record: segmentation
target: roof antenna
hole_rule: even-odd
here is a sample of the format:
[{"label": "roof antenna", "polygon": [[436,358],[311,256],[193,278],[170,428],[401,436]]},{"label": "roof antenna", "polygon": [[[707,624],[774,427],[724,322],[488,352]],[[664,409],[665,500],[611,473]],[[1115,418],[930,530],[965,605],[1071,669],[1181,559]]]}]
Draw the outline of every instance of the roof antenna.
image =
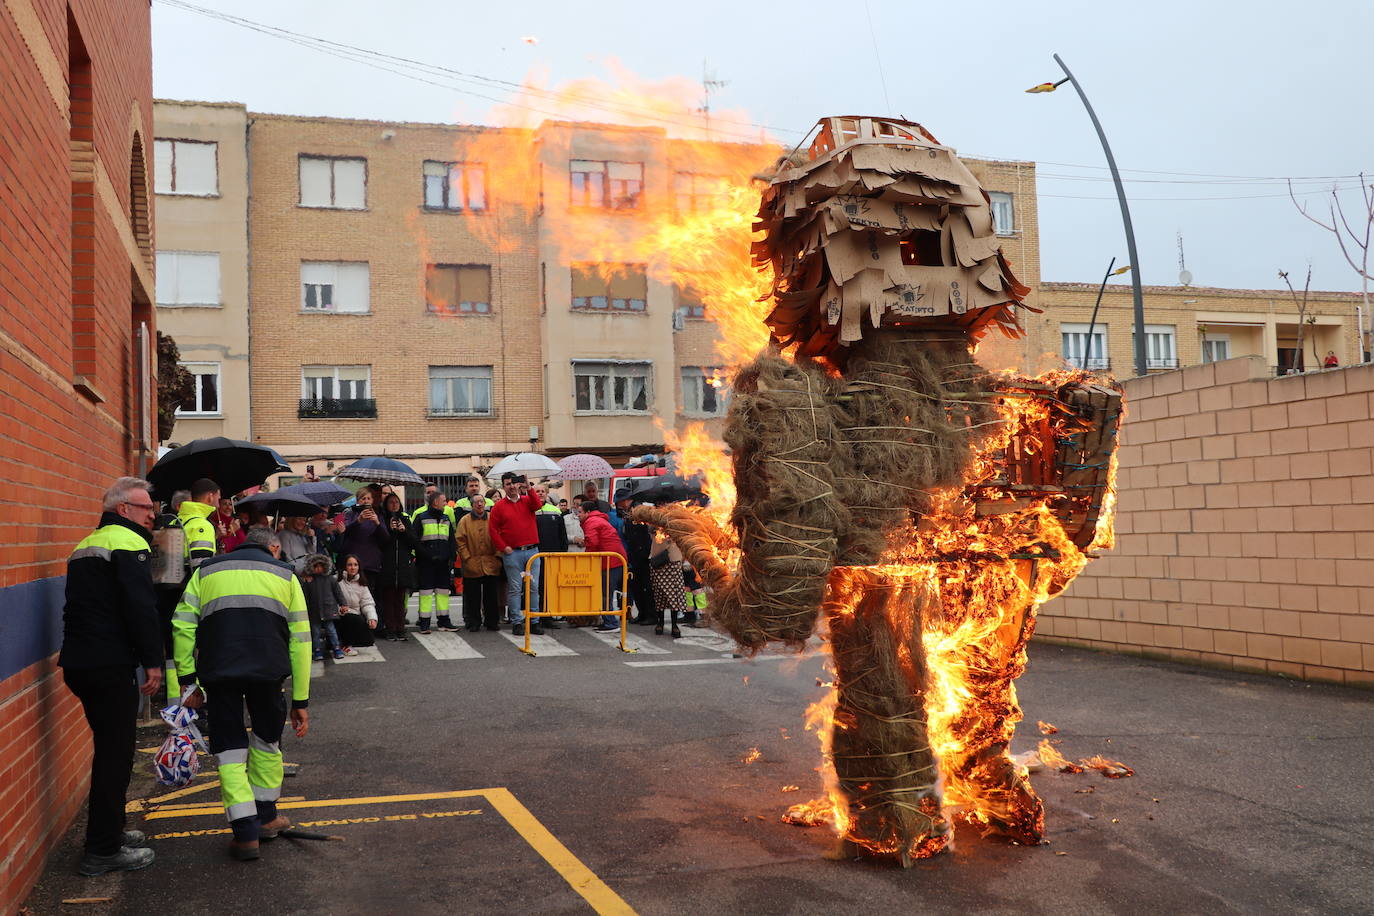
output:
[{"label": "roof antenna", "polygon": [[704,129],[708,137],[710,133],[710,97],[712,92],[723,88],[728,85],[728,81],[718,79],[715,73],[708,69],[707,59],[703,58],[703,64],[701,85],[703,90],[702,103],[699,111],[703,114],[704,124]]},{"label": "roof antenna", "polygon": [[1184,287],[1189,287],[1193,280],[1193,275],[1186,268],[1183,241],[1181,230],[1177,230],[1177,237],[1178,256],[1179,270],[1179,284]]}]

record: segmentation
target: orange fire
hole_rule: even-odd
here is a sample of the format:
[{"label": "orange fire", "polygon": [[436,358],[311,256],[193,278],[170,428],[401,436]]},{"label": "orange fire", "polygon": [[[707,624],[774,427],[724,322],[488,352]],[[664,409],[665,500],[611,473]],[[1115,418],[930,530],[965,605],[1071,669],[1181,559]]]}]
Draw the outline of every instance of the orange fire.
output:
[{"label": "orange fire", "polygon": [[[648,282],[674,286],[678,302],[700,302],[717,332],[716,355],[727,376],[766,346],[771,276],[753,266],[750,252],[760,187],[756,175],[768,169],[784,149],[764,139],[741,143],[738,129],[723,139],[719,121],[708,122],[694,112],[698,87],[683,80],[641,85],[623,75],[616,87],[585,81],[551,90],[532,84],[498,129],[473,130],[455,146],[455,161],[484,164],[488,210],[465,211],[469,228],[499,254],[525,246],[519,232],[537,226],[542,262],[601,275],[612,288],[627,271],[642,269]],[[1025,645],[1037,608],[1075,576],[1087,561],[1043,499],[1009,514],[985,514],[967,492],[996,479],[1013,436],[1045,419],[1046,403],[1010,390],[996,401],[1000,419],[994,435],[983,440],[960,485],[934,495],[932,512],[883,562],[883,572],[919,587],[922,607],[894,605],[898,614],[919,615],[927,674],[924,702],[931,745],[939,760],[946,812],[983,825],[1015,819],[1025,800],[989,792],[986,768],[1011,760],[973,761],[976,751],[1008,742],[1021,715],[1011,680],[1026,667]],[[731,569],[739,560],[728,520],[736,498],[730,458],[700,423],[663,433],[684,474],[701,473],[712,501],[706,512],[726,535],[716,550]],[[789,821],[830,824],[844,838],[850,829],[849,803],[841,794],[830,755],[838,694],[833,688],[806,713],[821,742],[824,798],[790,808]],[[1111,546],[1113,496],[1109,493],[1090,550]],[[614,129],[600,123],[592,140],[578,120],[634,122]],[[911,853],[931,855],[948,842],[942,837]],[[638,161],[658,164],[646,174],[627,167]],[[1074,376],[1060,372],[1041,377],[1053,384]],[[1007,684],[1000,692],[985,689],[997,677]],[[586,172],[576,171],[577,157],[586,156]],[[752,748],[744,763],[759,759]]]}]

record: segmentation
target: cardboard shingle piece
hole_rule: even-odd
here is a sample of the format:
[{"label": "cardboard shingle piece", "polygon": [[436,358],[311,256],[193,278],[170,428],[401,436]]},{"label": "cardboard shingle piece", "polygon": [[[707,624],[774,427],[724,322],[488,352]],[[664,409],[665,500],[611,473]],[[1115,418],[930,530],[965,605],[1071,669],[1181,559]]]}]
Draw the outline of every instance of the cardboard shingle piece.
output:
[{"label": "cardboard shingle piece", "polygon": [[776,342],[839,364],[844,346],[881,327],[918,327],[924,322],[961,325],[974,341],[994,327],[1013,339],[1022,334],[1018,313],[1030,291],[1016,280],[999,247],[987,196],[963,162],[916,123],[893,119],[849,117],[822,119],[810,146],[789,156],[764,192],[755,228],[762,234],[753,247],[754,262],[773,266],[776,306],[766,320]]}]

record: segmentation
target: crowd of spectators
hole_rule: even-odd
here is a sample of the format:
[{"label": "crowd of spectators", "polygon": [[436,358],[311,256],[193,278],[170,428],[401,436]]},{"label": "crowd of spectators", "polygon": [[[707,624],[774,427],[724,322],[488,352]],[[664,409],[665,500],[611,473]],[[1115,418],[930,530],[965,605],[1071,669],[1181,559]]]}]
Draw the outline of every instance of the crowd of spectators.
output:
[{"label": "crowd of spectators", "polygon": [[[555,497],[549,486],[507,473],[497,490],[472,477],[456,500],[429,484],[420,506],[405,507],[402,493],[389,485],[368,484],[357,491],[352,507],[323,509],[311,517],[289,516],[276,523],[281,559],[291,564],[302,583],[309,611],[314,659],[344,658],[379,640],[407,641],[412,631],[496,631],[506,626],[523,635],[527,562],[537,553],[590,551],[614,554],[603,561],[604,585],[613,605],[628,581],[631,622],[679,637],[682,625],[704,626],[705,591],[676,546],[648,526],[628,519],[633,497],[621,493],[614,506],[602,498],[594,481],[572,497]],[[208,514],[221,553],[237,548],[251,528],[275,525],[267,515],[224,497]],[[535,617],[529,629],[534,636],[562,626],[592,626],[604,632],[620,628],[613,612],[602,617]],[[543,591],[538,560],[534,564],[527,608],[537,613]],[[411,621],[407,603],[418,595],[418,614]],[[458,621],[449,609],[453,600],[462,612]]]}]

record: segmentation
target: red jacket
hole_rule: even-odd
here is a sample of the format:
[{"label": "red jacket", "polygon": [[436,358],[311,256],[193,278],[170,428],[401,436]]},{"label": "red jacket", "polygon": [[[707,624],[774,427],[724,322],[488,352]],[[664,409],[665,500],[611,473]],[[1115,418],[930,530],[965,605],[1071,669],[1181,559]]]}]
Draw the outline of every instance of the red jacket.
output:
[{"label": "red jacket", "polygon": [[490,509],[488,529],[491,540],[498,553],[504,552],[506,547],[514,548],[532,544],[537,545],[539,540],[534,514],[542,507],[542,500],[531,490],[523,497],[514,501],[503,497]]},{"label": "red jacket", "polygon": [[[582,525],[585,540],[584,549],[588,552],[614,552],[622,558],[626,557],[626,550],[622,541],[604,512],[598,510],[587,513]],[[606,568],[615,568],[623,565],[623,560],[607,559]]]}]

